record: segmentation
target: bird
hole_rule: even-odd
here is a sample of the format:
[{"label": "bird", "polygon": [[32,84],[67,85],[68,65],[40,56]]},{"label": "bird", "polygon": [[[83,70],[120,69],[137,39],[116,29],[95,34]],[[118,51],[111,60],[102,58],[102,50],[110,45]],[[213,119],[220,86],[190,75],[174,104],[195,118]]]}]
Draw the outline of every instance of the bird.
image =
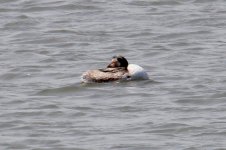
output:
[{"label": "bird", "polygon": [[144,69],[140,66],[135,64],[129,64],[126,58],[120,55],[116,55],[118,56],[113,56],[110,63],[108,64],[106,68],[100,69],[89,70],[83,73],[81,77],[82,82],[87,83],[93,82],[100,83],[104,82],[121,81],[127,81],[132,80],[143,79],[144,80],[149,79],[148,75]]}]

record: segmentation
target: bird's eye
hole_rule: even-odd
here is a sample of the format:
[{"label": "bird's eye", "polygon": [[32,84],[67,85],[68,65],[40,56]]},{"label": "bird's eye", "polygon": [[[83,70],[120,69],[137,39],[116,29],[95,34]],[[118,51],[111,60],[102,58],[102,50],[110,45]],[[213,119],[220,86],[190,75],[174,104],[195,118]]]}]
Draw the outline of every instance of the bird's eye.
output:
[{"label": "bird's eye", "polygon": [[119,57],[119,58],[116,59],[120,62],[121,60],[122,62],[122,58]]}]

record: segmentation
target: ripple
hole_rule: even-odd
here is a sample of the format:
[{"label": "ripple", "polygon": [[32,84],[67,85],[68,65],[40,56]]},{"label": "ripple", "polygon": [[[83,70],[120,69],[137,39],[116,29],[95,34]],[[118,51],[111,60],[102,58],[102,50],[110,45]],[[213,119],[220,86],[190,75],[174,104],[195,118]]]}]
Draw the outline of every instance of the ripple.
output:
[{"label": "ripple", "polygon": [[136,112],[145,111],[145,109],[144,108],[140,108],[128,106],[121,106],[123,107],[118,107],[114,109],[121,111],[122,112]]},{"label": "ripple", "polygon": [[100,10],[100,7],[92,5],[88,5],[76,4],[69,4],[61,5],[51,6],[53,7],[48,6],[48,3],[46,7],[45,5],[47,4],[41,4],[41,6],[35,6],[37,5],[32,6],[32,5],[28,7],[22,9],[22,12],[40,12],[45,11],[50,12],[48,11],[63,10],[68,10],[66,11],[73,10]]},{"label": "ripple", "polygon": [[177,5],[181,4],[177,1],[170,0],[170,1],[165,0],[162,0],[158,1],[134,1],[129,3],[130,5],[141,6],[157,6],[166,5],[170,5],[168,6],[172,5],[175,6],[173,5]]},{"label": "ripple", "polygon": [[13,31],[23,30],[34,29],[40,22],[37,20],[26,15],[22,15],[18,16],[15,18],[16,19],[10,22],[5,24],[4,27],[5,30],[15,30]]},{"label": "ripple", "polygon": [[211,97],[214,98],[225,98],[226,96],[226,92],[220,92],[215,94]]}]

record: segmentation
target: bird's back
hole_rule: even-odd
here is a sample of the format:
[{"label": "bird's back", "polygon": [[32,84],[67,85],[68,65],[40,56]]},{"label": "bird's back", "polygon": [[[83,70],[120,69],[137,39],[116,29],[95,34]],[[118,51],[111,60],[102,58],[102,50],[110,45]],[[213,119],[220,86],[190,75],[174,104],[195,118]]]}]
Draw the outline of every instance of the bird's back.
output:
[{"label": "bird's back", "polygon": [[128,72],[126,69],[122,68],[106,68],[106,69],[90,70],[86,72],[82,75],[82,78],[84,82],[102,82],[115,81],[123,78]]}]

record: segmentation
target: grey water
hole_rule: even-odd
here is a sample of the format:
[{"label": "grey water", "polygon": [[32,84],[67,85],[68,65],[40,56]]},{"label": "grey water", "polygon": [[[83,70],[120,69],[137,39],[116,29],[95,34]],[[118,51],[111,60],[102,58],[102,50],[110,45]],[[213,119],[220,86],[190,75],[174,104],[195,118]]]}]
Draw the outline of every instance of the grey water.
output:
[{"label": "grey water", "polygon": [[[31,150],[145,150],[221,150],[226,149],[226,36],[226,0],[220,0],[85,0],[0,0],[0,7],[0,149],[12,150],[16,149]],[[106,66],[113,56],[118,54],[125,56],[129,62],[142,66],[149,74],[151,80],[124,82],[118,82],[98,84],[81,84],[80,79],[81,74],[88,69],[102,68]]]}]

